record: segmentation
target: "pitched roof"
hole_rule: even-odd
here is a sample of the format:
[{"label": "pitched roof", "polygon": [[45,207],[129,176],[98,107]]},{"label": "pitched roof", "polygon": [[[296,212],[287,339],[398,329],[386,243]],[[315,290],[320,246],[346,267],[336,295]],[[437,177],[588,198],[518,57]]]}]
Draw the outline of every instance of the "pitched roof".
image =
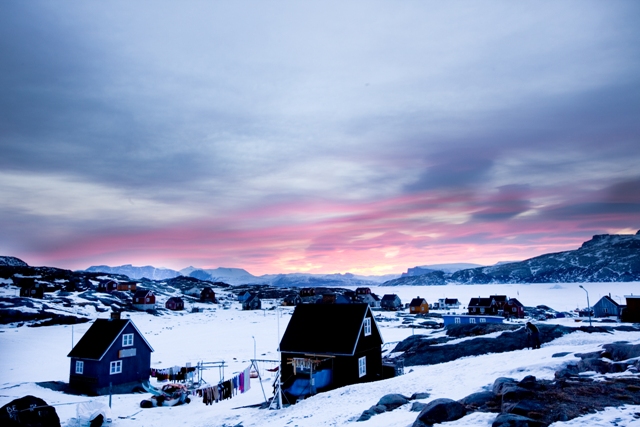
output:
[{"label": "pitched roof", "polygon": [[458,299],[456,298],[445,298],[444,300],[445,304],[454,304],[458,303]]},{"label": "pitched roof", "polygon": [[418,307],[428,302],[423,298],[418,297],[413,299],[412,300],[410,303],[410,307]]},{"label": "pitched roof", "polygon": [[[602,300],[604,300],[608,301],[614,305],[614,306],[618,307],[621,305],[607,295],[604,295],[599,302]],[[596,304],[598,304],[597,302]]]},{"label": "pitched roof", "polygon": [[480,298],[471,298],[469,303],[468,306],[471,307],[471,306],[478,307],[487,307],[491,306],[492,302],[492,298],[484,298],[478,297]]},{"label": "pitched roof", "polygon": [[67,357],[72,357],[85,359],[100,360],[117,339],[128,324],[130,323],[153,352],[153,348],[149,344],[144,337],[131,321],[130,319],[97,319],[73,348]]},{"label": "pitched roof", "polygon": [[[280,343],[280,351],[313,354],[344,355],[353,355],[355,351],[365,317],[370,311],[368,304],[303,304],[297,306],[291,318]],[[382,341],[379,329],[372,316],[372,322],[378,331],[378,335]]]},{"label": "pitched roof", "polygon": [[149,294],[153,295],[153,292],[150,290],[140,289],[135,292],[133,297],[136,298],[144,298]]},{"label": "pitched roof", "polygon": [[385,294],[382,299],[382,301],[394,301],[397,297],[399,300],[399,297],[395,294]]}]

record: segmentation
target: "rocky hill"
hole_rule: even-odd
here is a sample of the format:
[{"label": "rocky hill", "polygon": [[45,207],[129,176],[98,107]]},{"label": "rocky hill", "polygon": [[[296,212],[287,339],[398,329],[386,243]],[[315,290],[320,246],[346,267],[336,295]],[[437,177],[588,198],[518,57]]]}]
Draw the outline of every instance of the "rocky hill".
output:
[{"label": "rocky hill", "polygon": [[486,267],[482,267],[460,270],[451,274],[443,272],[430,272],[417,276],[406,276],[386,282],[382,286],[417,285],[421,286],[442,285],[449,283],[471,284],[547,283],[606,282],[623,282],[640,281],[640,231],[634,235],[596,235],[590,240],[582,244],[579,249],[543,255],[519,262],[513,262]]}]

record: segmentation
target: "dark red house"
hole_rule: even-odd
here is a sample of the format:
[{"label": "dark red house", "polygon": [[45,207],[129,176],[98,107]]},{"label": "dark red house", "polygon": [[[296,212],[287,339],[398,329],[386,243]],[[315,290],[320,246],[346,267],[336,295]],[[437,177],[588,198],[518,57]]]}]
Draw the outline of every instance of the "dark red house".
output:
[{"label": "dark red house", "polygon": [[510,298],[503,307],[503,316],[507,318],[520,318],[520,319],[525,317],[524,306],[518,300],[514,298]]},{"label": "dark red house", "polygon": [[150,356],[153,349],[130,319],[121,319],[118,313],[114,313],[110,319],[97,319],[73,348],[69,354],[70,360],[70,369],[69,386],[73,389],[92,395],[108,394],[110,389],[114,393],[122,393],[131,392],[143,382],[148,381],[150,373]]},{"label": "dark red house", "polygon": [[136,309],[143,310],[155,309],[156,298],[153,292],[150,290],[141,289],[136,291],[133,297],[133,305]]},{"label": "dark red house", "polygon": [[200,295],[200,301],[203,302],[210,302],[217,303],[217,301],[214,290],[210,287],[204,287]]},{"label": "dark red house", "polygon": [[165,304],[165,308],[166,308],[173,311],[179,311],[184,309],[184,301],[182,298],[178,297],[172,297],[167,300]]},{"label": "dark red house", "polygon": [[480,297],[476,298],[471,298],[468,307],[468,314],[473,315],[481,314],[488,315],[497,315],[501,309],[497,302],[492,298],[483,298]]},{"label": "dark red house", "polygon": [[102,292],[109,293],[117,290],[117,286],[118,286],[117,282],[113,280],[102,280],[98,285],[98,292]]}]

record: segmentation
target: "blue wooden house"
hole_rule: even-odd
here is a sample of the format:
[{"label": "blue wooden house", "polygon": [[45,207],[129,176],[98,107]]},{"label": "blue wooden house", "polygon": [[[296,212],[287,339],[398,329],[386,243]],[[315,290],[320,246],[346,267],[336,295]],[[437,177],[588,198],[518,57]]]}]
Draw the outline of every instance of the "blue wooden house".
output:
[{"label": "blue wooden house", "polygon": [[148,381],[150,374],[150,360],[153,349],[130,319],[121,319],[119,313],[113,313],[111,319],[97,319],[73,348],[69,354],[70,360],[70,368],[69,387],[90,395],[97,395],[108,394],[110,390],[114,393],[124,393],[131,392],[143,382]]},{"label": "blue wooden house", "polygon": [[472,324],[495,323],[504,323],[504,316],[480,315],[459,314],[457,315],[443,315],[444,326],[460,324]]},{"label": "blue wooden house", "polygon": [[619,304],[611,298],[610,294],[602,297],[597,303],[592,306],[594,317],[606,317],[613,316],[620,317],[622,312],[623,306]]}]

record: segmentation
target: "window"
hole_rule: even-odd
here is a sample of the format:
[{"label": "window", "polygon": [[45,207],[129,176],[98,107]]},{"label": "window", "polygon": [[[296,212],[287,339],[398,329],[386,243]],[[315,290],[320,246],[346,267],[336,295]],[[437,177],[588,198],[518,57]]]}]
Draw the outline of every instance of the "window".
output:
[{"label": "window", "polygon": [[480,318],[479,321],[481,323],[486,323],[486,318]]},{"label": "window", "polygon": [[365,336],[367,336],[371,335],[371,318],[368,318],[368,317],[364,319],[364,332]]},{"label": "window", "polygon": [[483,313],[485,313],[485,308],[480,308],[480,312]]},{"label": "window", "polygon": [[359,377],[362,377],[366,375],[366,356],[364,356],[358,359]]},{"label": "window", "polygon": [[516,307],[513,307],[512,310],[512,312],[516,312],[517,311]]},{"label": "window", "polygon": [[461,322],[461,318],[460,317],[456,317],[455,319],[455,323],[458,324],[462,323]]},{"label": "window", "polygon": [[75,366],[75,373],[78,374],[83,374],[83,370],[84,362],[82,361],[76,361]]},{"label": "window", "polygon": [[132,346],[133,344],[133,334],[124,334],[123,337],[122,345],[126,347],[127,346]]},{"label": "window", "polygon": [[122,372],[122,361],[120,360],[116,361],[114,361],[110,362],[110,374],[117,374]]},{"label": "window", "polygon": [[476,323],[476,319],[474,318],[470,318],[469,321],[469,323]]}]

